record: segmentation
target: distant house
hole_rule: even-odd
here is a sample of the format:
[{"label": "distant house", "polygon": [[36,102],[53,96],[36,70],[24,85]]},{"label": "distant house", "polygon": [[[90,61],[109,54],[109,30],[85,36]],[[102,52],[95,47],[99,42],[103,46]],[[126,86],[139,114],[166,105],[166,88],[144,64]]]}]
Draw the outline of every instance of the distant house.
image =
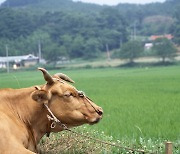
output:
[{"label": "distant house", "polygon": [[173,39],[173,35],[169,34],[164,34],[166,35],[154,35],[150,36],[150,40],[153,41],[154,41],[159,38],[167,38],[168,40],[172,40]]},{"label": "distant house", "polygon": [[14,68],[16,68],[22,66],[26,67],[34,65],[38,63],[39,62],[39,58],[31,54],[27,55],[19,56],[15,56],[1,57],[0,58],[0,68],[5,68],[7,67],[7,63],[11,64],[13,67]]},{"label": "distant house", "polygon": [[144,47],[146,50],[150,50],[153,46],[153,43],[145,43]]}]

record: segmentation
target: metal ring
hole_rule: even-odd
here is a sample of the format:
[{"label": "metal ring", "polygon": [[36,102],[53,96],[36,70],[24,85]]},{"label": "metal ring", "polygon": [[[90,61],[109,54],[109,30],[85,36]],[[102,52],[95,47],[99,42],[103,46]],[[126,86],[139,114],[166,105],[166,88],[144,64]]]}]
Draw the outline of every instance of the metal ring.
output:
[{"label": "metal ring", "polygon": [[54,121],[53,123],[52,121],[51,126],[52,129],[56,127],[56,123]]}]

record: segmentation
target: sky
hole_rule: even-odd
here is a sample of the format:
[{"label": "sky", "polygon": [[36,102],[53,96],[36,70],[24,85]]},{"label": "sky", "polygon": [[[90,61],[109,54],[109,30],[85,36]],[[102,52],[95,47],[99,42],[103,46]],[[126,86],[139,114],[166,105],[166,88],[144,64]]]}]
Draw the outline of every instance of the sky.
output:
[{"label": "sky", "polygon": [[155,2],[163,2],[166,0],[72,0],[74,1],[78,1],[85,2],[94,3],[102,5],[104,4],[109,5],[116,5],[120,3],[128,3],[141,4],[145,4]]},{"label": "sky", "polygon": [[5,1],[6,0],[0,0],[0,4]]},{"label": "sky", "polygon": [[[75,1],[79,1],[83,2],[94,3],[102,5],[104,4],[109,5],[117,5],[119,3],[129,3],[144,4],[154,2],[163,2],[166,0],[72,0]],[[6,0],[0,0],[0,4],[5,1]]]}]

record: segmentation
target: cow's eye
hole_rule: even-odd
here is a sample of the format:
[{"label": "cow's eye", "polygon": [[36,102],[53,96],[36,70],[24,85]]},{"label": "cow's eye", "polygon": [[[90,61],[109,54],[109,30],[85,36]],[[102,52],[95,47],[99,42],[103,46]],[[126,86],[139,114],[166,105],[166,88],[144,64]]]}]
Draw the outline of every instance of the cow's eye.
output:
[{"label": "cow's eye", "polygon": [[69,97],[74,95],[70,92],[66,92],[65,94],[64,92],[64,96]]}]

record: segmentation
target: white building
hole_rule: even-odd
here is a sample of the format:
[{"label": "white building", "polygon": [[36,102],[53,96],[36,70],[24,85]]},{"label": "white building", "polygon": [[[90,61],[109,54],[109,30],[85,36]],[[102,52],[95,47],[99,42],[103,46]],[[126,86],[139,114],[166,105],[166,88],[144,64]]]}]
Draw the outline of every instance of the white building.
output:
[{"label": "white building", "polygon": [[39,62],[39,58],[31,54],[27,55],[19,56],[15,56],[1,57],[0,58],[0,68],[6,68],[8,63],[13,65],[13,67],[17,67],[15,68],[22,66],[26,67],[37,64]]},{"label": "white building", "polygon": [[145,49],[148,50],[152,48],[153,47],[153,43],[146,43],[144,46]]}]

